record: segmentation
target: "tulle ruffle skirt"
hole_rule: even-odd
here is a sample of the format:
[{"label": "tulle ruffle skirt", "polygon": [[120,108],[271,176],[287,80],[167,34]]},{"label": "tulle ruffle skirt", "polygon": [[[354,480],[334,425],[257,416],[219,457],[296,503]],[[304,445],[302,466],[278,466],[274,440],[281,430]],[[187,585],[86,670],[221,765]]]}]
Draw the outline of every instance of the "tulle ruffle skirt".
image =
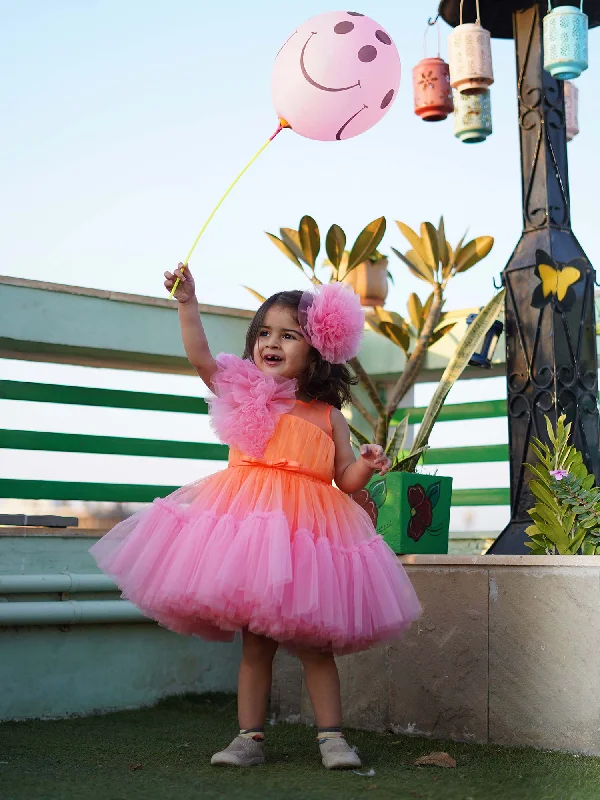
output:
[{"label": "tulle ruffle skirt", "polygon": [[271,467],[241,466],[228,469],[182,488],[119,524],[90,549],[99,566],[115,580],[124,597],[168,629],[213,640],[230,641],[237,630],[246,629],[296,647],[325,649],[340,653],[366,649],[376,642],[397,637],[420,613],[419,603],[406,573],[391,550],[375,532],[366,513],[355,502],[326,482]]}]

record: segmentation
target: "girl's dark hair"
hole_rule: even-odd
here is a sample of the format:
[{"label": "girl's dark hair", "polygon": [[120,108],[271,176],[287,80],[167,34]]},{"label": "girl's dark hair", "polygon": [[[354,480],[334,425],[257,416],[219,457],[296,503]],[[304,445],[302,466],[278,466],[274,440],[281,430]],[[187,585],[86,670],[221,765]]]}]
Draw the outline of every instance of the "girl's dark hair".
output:
[{"label": "girl's dark hair", "polygon": [[[331,364],[324,359],[317,350],[311,347],[309,367],[306,373],[299,378],[299,388],[310,397],[323,401],[339,409],[344,405],[351,402],[350,387],[358,382],[345,364]],[[297,318],[299,305],[303,292],[299,290],[293,290],[276,293],[267,299],[257,311],[248,329],[243,358],[253,360],[254,347],[268,311],[275,306],[291,310]]]}]

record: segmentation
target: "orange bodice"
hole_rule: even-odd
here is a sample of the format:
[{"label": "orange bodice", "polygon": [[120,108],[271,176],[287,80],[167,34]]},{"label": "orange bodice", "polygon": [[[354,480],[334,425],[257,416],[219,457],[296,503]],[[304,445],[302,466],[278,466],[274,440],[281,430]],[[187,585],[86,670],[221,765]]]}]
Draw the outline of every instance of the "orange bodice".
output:
[{"label": "orange bodice", "polygon": [[330,413],[332,407],[319,401],[308,403],[298,401],[291,412],[281,416],[273,434],[262,457],[258,458],[251,457],[234,448],[230,450],[229,467],[248,466],[270,467],[300,474],[328,483],[333,482],[335,449],[331,433]]}]

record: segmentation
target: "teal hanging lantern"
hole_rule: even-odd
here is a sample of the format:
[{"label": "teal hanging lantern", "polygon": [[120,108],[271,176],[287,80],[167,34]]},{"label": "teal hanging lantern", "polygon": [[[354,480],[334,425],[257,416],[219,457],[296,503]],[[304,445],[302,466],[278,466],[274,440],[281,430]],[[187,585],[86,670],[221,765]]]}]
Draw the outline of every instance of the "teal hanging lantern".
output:
[{"label": "teal hanging lantern", "polygon": [[548,5],[548,14],[544,17],[543,28],[544,69],[550,73],[554,78],[562,80],[570,80],[578,77],[588,66],[588,17],[583,12],[583,0],[579,8],[571,5],[560,6],[553,9],[549,0]]},{"label": "teal hanging lantern", "polygon": [[474,95],[465,95],[457,90],[453,90],[454,112],[454,136],[464,143],[479,143],[485,141],[492,133],[491,103],[489,90],[482,94]]}]

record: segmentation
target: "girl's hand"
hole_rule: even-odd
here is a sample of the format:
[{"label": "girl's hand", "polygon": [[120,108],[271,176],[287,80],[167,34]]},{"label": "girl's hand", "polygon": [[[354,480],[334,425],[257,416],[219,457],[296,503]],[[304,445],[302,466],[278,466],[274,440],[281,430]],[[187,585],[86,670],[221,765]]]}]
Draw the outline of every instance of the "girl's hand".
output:
[{"label": "girl's hand", "polygon": [[391,460],[386,456],[382,446],[371,444],[365,444],[360,447],[360,457],[366,462],[370,469],[372,469],[382,476],[386,474],[391,467]]},{"label": "girl's hand", "polygon": [[179,262],[178,266],[173,274],[167,271],[164,275],[166,279],[164,283],[165,287],[170,293],[178,277],[180,282],[175,292],[174,296],[178,303],[184,304],[195,299],[195,282],[188,265],[182,273],[183,263]]}]

